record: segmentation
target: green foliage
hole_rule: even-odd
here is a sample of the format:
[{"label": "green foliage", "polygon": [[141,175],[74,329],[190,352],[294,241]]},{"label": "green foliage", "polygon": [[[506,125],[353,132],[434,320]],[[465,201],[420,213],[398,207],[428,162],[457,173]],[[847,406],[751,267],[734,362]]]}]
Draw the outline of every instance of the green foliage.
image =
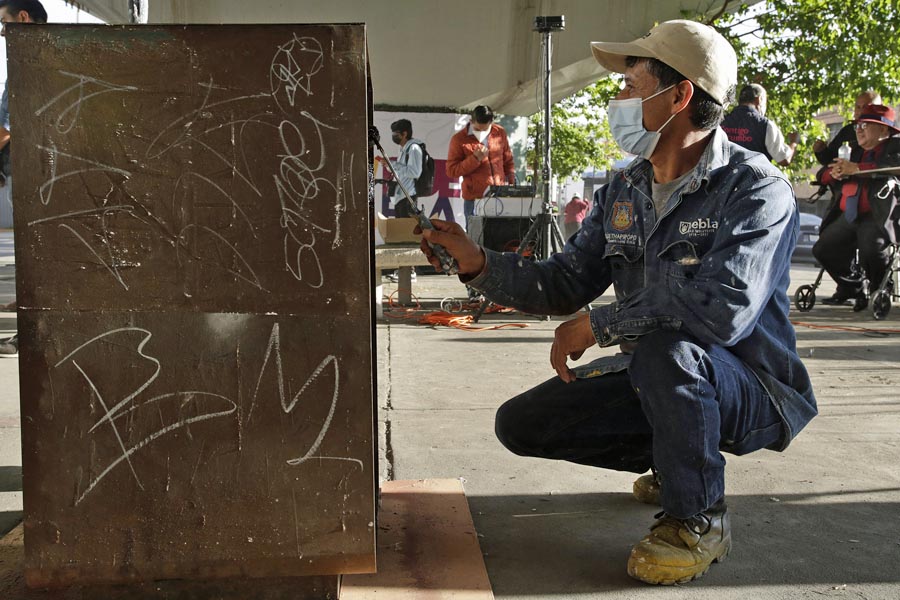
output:
[{"label": "green foliage", "polygon": [[869,89],[880,91],[886,104],[896,104],[900,82],[900,38],[895,33],[900,27],[900,11],[897,0],[836,1],[832,0],[767,0],[760,5],[739,7],[737,2],[726,2],[726,7],[737,12],[718,15],[709,22],[731,41],[738,54],[739,71],[738,76],[739,88],[746,83],[758,83],[768,90],[768,115],[785,133],[796,130],[804,136],[790,169],[793,176],[816,163],[811,148],[813,141],[824,136],[824,126],[813,117],[824,109],[837,108],[849,119],[855,98],[859,92]]},{"label": "green foliage", "polygon": [[[568,97],[552,106],[551,168],[560,181],[579,174],[589,167],[608,168],[623,156],[610,135],[605,114],[606,103],[618,92],[618,80],[611,78],[606,78]],[[534,146],[543,129],[543,113],[537,113],[530,118],[528,130],[530,143],[526,156],[534,172],[539,174],[541,169],[541,158],[539,149]]]},{"label": "green foliage", "polygon": [[[684,15],[716,27],[735,47],[738,57],[738,88],[750,82],[762,84],[768,91],[767,116],[773,119],[786,135],[795,131],[801,134],[794,161],[787,170],[794,180],[806,179],[805,170],[816,164],[812,149],[813,142],[826,136],[825,126],[813,117],[821,111],[836,108],[849,119],[856,94],[867,89],[879,90],[885,103],[893,105],[900,99],[900,35],[900,9],[898,0],[769,0],[749,6],[734,0],[708,0],[708,6],[699,13]],[[604,110],[609,99],[617,93],[619,79],[613,75],[553,105],[553,132],[551,158],[553,171],[561,180],[581,172],[588,167],[608,168],[623,155],[610,136]],[[534,145],[542,125],[542,117],[537,113],[529,122],[528,162],[538,174],[540,168]]]}]

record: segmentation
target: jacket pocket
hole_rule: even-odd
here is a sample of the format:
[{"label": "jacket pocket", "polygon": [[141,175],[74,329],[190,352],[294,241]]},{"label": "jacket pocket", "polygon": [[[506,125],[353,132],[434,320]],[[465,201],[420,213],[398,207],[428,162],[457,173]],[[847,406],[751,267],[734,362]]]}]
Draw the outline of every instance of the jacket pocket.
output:
[{"label": "jacket pocket", "polygon": [[667,280],[671,280],[679,286],[693,279],[700,270],[701,260],[693,243],[686,240],[679,240],[669,245],[657,255],[663,268]]},{"label": "jacket pocket", "polygon": [[610,265],[617,301],[621,301],[626,297],[640,289],[644,286],[644,272],[643,251],[641,247],[623,244],[609,244],[605,245],[603,257]]}]

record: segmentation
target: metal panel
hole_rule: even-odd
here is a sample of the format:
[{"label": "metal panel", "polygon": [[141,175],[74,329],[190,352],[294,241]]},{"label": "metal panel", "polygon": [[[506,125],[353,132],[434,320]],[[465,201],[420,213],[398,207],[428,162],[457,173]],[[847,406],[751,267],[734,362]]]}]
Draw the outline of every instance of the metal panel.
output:
[{"label": "metal panel", "polygon": [[366,192],[366,74],[363,26],[189,26],[117,27],[29,25],[9,28],[11,110],[18,134],[14,159],[22,388],[26,577],[32,586],[224,577],[267,577],[364,572],[374,570],[374,481],[371,230]]}]

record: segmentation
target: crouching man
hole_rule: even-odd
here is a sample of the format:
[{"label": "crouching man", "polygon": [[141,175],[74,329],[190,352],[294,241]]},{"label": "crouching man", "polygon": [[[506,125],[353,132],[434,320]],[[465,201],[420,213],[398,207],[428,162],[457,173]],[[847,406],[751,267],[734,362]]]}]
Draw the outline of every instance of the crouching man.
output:
[{"label": "crouching man", "polygon": [[[558,376],[506,402],[496,414],[496,434],[513,453],[638,473],[653,471],[635,481],[636,497],[661,504],[663,510],[647,536],[633,547],[627,566],[629,575],[651,584],[672,584],[697,578],[731,550],[731,532],[724,494],[725,453],[742,454],[764,448],[781,451],[818,411],[808,375],[797,354],[787,295],[790,259],[799,229],[793,191],[782,173],[763,157],[730,142],[719,126],[736,84],[736,55],[727,41],[711,28],[692,21],[664,22],[633,43],[592,43],[593,56],[607,69],[624,74],[625,87],[608,108],[611,131],[620,147],[640,158],[594,194],[592,212],[562,252],[538,263],[477,247],[456,224],[435,221],[436,231],[425,231],[425,240],[443,245],[458,260],[462,280],[498,303],[533,313],[570,315],[614,285],[617,300],[564,323],[556,331],[549,358]],[[619,345],[624,352],[572,370],[567,363],[593,345]]]}]

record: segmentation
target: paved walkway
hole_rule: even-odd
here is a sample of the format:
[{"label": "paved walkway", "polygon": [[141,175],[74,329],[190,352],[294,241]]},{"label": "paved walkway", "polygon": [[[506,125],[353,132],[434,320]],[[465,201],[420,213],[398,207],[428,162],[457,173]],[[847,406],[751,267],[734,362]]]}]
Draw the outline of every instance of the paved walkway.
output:
[{"label": "paved walkway", "polygon": [[[632,475],[515,456],[505,450],[493,436],[493,415],[500,402],[554,375],[549,364],[549,348],[558,319],[543,321],[521,315],[485,317],[483,323],[526,322],[529,327],[476,333],[450,329],[434,329],[392,319],[378,325],[381,428],[387,431],[388,474],[394,478],[463,477],[496,598],[530,599],[658,598],[725,599],[837,598],[900,599],[900,344],[900,308],[895,308],[885,321],[874,322],[869,312],[856,314],[848,308],[821,307],[791,317],[824,329],[797,326],[798,346],[813,379],[821,413],[784,453],[762,451],[743,457],[728,456],[727,487],[735,544],[728,561],[714,566],[703,579],[681,588],[657,589],[632,581],[624,571],[630,546],[645,534],[656,510],[630,499]],[[413,289],[432,308],[445,296],[464,294],[458,282],[442,276],[420,276]],[[798,265],[792,273],[795,287],[814,280],[817,270]],[[894,329],[892,334],[869,333],[856,327]],[[825,284],[819,297],[831,296],[833,286]],[[581,360],[592,360],[601,350],[596,350]]]},{"label": "paved walkway", "polygon": [[[687,598],[700,600],[830,598],[900,599],[900,344],[900,308],[895,308],[886,321],[874,322],[869,313],[853,314],[849,308],[817,307],[811,312],[791,316],[816,327],[798,326],[799,349],[813,378],[821,413],[784,453],[760,452],[743,457],[728,457],[727,490],[735,541],[731,556],[696,583],[673,588],[650,588],[632,580],[624,573],[628,551],[652,523],[655,510],[630,499],[631,475],[513,456],[494,439],[493,414],[500,402],[552,376],[548,355],[553,332],[560,320],[544,321],[518,314],[485,316],[483,324],[525,322],[528,328],[477,332],[421,326],[405,320],[386,319],[377,323],[382,478],[402,479],[463,477],[495,596],[502,599]],[[21,517],[21,495],[16,358],[0,360],[0,495],[0,531],[8,529]],[[453,278],[420,275],[413,291],[432,310],[446,297],[462,297],[465,289]],[[812,267],[796,267],[793,286],[812,281],[816,272]],[[14,329],[14,315],[0,313],[0,332]],[[0,288],[0,303],[13,299]],[[861,328],[894,330],[886,335]],[[834,291],[826,284],[820,298]],[[386,294],[397,289],[386,282]]]}]

